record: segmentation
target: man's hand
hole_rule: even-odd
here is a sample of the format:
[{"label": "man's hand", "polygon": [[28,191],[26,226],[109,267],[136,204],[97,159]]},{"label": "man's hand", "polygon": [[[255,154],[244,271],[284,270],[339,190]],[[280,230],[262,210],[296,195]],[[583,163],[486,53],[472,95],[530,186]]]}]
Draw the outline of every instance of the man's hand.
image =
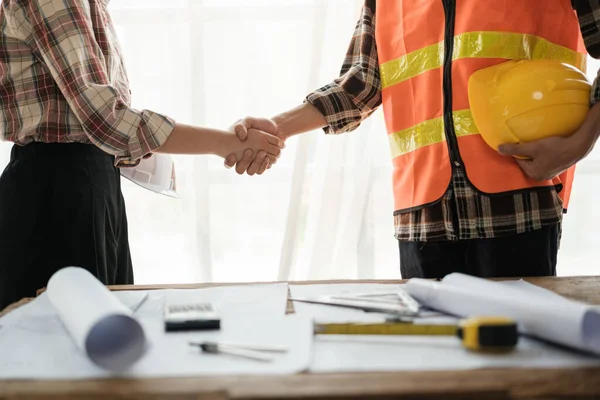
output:
[{"label": "man's hand", "polygon": [[580,153],[575,146],[572,145],[568,138],[562,137],[551,137],[537,141],[521,144],[510,144],[500,146],[499,151],[501,155],[514,156],[516,161],[524,172],[531,178],[538,181],[549,180],[560,174],[576,163],[580,158]]},{"label": "man's hand", "polygon": [[[235,154],[228,155],[224,161],[225,167],[229,168],[236,167],[236,172],[241,175],[245,172],[251,176],[255,174],[261,175],[274,164],[276,163],[277,159],[269,158],[266,152],[260,151],[255,156],[252,150],[247,149],[242,158],[238,160]],[[232,128],[240,141],[244,142],[248,138],[248,129],[258,129],[262,131],[285,140],[279,133],[277,126],[272,120],[259,118],[247,117],[236,122]]]},{"label": "man's hand", "polygon": [[532,142],[521,144],[507,144],[499,147],[499,153],[506,156],[523,157],[515,159],[527,176],[539,181],[551,179],[560,174],[587,156],[594,146],[600,131],[600,102],[592,108],[583,124],[573,135],[566,137],[551,137]]},{"label": "man's hand", "polygon": [[[286,140],[290,137],[317,129],[326,127],[328,122],[322,113],[317,108],[307,101],[296,107],[287,111],[277,115],[271,120],[264,119],[248,118],[238,121],[233,128],[239,140],[245,142],[248,135],[248,131],[253,128],[275,136],[284,144]],[[231,168],[235,165],[237,174],[242,174],[246,172],[250,175],[261,174],[274,163],[273,162],[265,165],[264,160],[266,155],[259,152],[255,158],[253,153],[247,150],[240,159],[231,154],[225,158],[225,166]]]}]

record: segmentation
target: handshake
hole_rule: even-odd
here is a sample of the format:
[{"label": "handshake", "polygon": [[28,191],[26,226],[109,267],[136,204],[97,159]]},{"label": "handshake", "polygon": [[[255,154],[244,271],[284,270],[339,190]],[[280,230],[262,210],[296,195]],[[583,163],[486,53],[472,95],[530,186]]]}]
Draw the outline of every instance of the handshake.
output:
[{"label": "handshake", "polygon": [[230,152],[226,157],[224,163],[226,168],[235,168],[237,174],[260,175],[277,162],[282,150],[285,146],[285,137],[278,129],[277,125],[273,121],[268,119],[247,117],[236,122],[229,130],[234,133],[237,139],[233,141],[233,146],[229,147]]}]

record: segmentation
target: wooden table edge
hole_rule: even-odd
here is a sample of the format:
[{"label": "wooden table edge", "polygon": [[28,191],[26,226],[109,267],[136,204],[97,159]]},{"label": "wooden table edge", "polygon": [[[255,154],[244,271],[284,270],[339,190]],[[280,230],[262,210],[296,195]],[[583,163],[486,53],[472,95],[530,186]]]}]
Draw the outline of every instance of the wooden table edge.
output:
[{"label": "wooden table edge", "polygon": [[123,398],[168,398],[188,398],[203,399],[207,398],[240,399],[315,399],[362,398],[431,398],[507,398],[531,399],[538,398],[600,398],[600,368],[544,369],[511,369],[483,369],[459,371],[422,371],[355,373],[302,374],[279,376],[242,376],[160,379],[100,379],[80,381],[20,381],[0,382],[0,398],[21,398],[25,395],[40,398],[104,398],[103,396]]}]

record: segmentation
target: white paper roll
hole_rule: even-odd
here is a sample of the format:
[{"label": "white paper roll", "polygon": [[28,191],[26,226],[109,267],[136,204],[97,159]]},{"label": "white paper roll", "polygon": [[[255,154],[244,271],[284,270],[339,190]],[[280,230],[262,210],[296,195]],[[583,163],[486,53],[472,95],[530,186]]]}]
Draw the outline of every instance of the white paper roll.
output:
[{"label": "white paper roll", "polygon": [[511,318],[519,323],[521,332],[559,344],[600,355],[600,308],[557,296],[553,298],[537,290],[528,290],[458,273],[447,275],[440,283],[421,279],[410,279],[405,286],[406,291],[423,305],[461,317],[490,316],[503,316]]},{"label": "white paper roll", "polygon": [[78,267],[66,267],[55,273],[48,282],[47,295],[70,335],[80,349],[96,364],[105,369],[116,371],[123,371],[135,363],[144,353],[146,349],[146,338],[142,327],[134,317],[130,309],[123,304],[96,278],[86,270]]}]

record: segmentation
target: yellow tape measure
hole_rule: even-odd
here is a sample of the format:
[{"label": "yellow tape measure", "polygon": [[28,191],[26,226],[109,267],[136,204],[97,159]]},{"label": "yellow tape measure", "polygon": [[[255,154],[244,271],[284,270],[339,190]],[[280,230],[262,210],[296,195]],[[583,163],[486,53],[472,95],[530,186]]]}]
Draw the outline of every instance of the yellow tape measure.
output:
[{"label": "yellow tape measure", "polygon": [[408,323],[404,322],[365,324],[342,323],[338,324],[315,324],[314,333],[318,335],[431,335],[456,336],[460,339],[463,346],[471,350],[482,351],[510,351],[518,344],[518,334],[517,325],[512,319],[501,317],[479,317],[460,321],[458,325],[429,325]]}]

